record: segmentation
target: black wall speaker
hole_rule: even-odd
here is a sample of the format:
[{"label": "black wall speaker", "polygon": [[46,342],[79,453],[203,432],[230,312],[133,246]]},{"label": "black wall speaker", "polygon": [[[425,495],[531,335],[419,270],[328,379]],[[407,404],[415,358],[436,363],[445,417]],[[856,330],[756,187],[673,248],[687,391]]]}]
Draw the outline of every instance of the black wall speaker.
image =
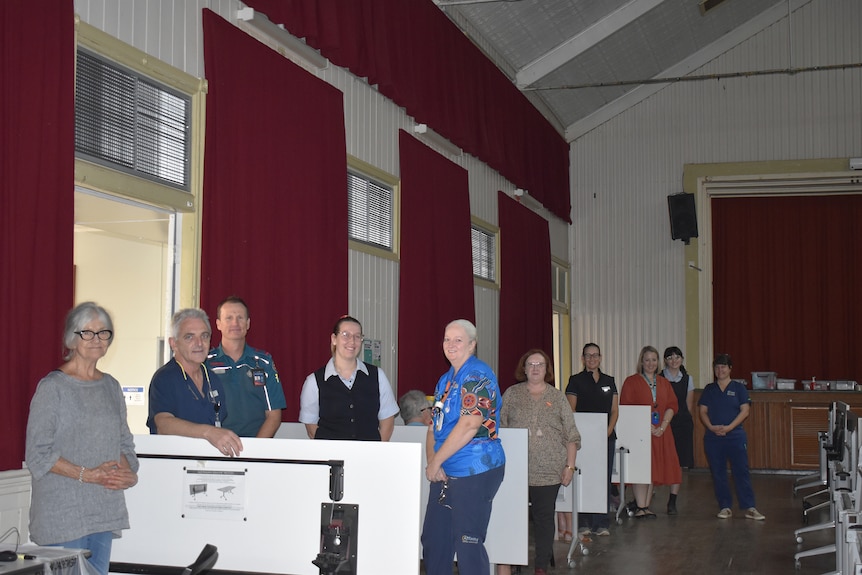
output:
[{"label": "black wall speaker", "polygon": [[672,238],[674,240],[681,239],[688,246],[690,238],[698,238],[698,230],[694,194],[682,193],[667,196]]}]

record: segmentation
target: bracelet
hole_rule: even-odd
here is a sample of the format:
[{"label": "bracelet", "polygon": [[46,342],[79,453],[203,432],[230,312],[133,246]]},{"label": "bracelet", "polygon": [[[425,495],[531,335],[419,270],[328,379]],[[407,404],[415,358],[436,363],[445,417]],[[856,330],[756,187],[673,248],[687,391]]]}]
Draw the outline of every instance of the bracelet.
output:
[{"label": "bracelet", "polygon": [[575,467],[574,466],[566,465],[566,467],[564,468],[571,470],[573,472],[575,471]]},{"label": "bracelet", "polygon": [[79,472],[78,481],[81,483],[83,483],[83,477],[85,469],[84,465],[83,467],[82,465]]}]

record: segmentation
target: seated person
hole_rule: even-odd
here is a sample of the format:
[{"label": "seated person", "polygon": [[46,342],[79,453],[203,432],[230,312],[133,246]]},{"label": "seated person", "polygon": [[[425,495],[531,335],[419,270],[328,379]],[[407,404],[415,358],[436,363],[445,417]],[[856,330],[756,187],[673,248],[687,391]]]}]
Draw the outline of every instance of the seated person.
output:
[{"label": "seated person", "polygon": [[405,425],[410,426],[426,426],[430,425],[432,421],[431,412],[431,404],[428,400],[426,395],[420,390],[411,390],[404,394],[399,400],[400,415]]}]

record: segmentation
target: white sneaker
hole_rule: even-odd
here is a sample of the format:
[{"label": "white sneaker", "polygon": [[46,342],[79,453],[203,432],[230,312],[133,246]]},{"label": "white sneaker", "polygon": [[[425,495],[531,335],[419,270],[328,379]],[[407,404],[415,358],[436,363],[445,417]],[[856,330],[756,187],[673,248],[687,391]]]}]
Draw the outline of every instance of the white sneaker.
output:
[{"label": "white sneaker", "polygon": [[757,509],[753,507],[748,509],[745,516],[747,519],[751,519],[757,521],[763,521],[766,517],[757,510]]},{"label": "white sneaker", "polygon": [[733,515],[731,509],[727,508],[724,508],[720,510],[720,511],[717,515],[718,518],[725,519],[729,518]]}]

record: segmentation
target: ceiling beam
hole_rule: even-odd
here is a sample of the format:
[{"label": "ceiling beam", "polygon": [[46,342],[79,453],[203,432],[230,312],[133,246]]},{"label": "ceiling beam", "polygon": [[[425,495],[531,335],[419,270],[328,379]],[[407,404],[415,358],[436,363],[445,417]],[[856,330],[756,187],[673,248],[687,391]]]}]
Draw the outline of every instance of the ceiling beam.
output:
[{"label": "ceiling beam", "polygon": [[[668,77],[684,76],[696,70],[772,25],[788,16],[788,10],[795,11],[812,0],[789,0],[790,7],[786,1],[782,0],[773,6],[677,64],[654,76],[657,79]],[[639,86],[587,116],[569,125],[565,131],[566,141],[571,142],[670,85],[666,84],[651,84]]]},{"label": "ceiling beam", "polygon": [[517,86],[522,89],[531,86],[541,79],[591,48],[661,4],[664,0],[633,0],[614,12],[609,14],[588,28],[538,58],[518,71],[515,78]]}]

